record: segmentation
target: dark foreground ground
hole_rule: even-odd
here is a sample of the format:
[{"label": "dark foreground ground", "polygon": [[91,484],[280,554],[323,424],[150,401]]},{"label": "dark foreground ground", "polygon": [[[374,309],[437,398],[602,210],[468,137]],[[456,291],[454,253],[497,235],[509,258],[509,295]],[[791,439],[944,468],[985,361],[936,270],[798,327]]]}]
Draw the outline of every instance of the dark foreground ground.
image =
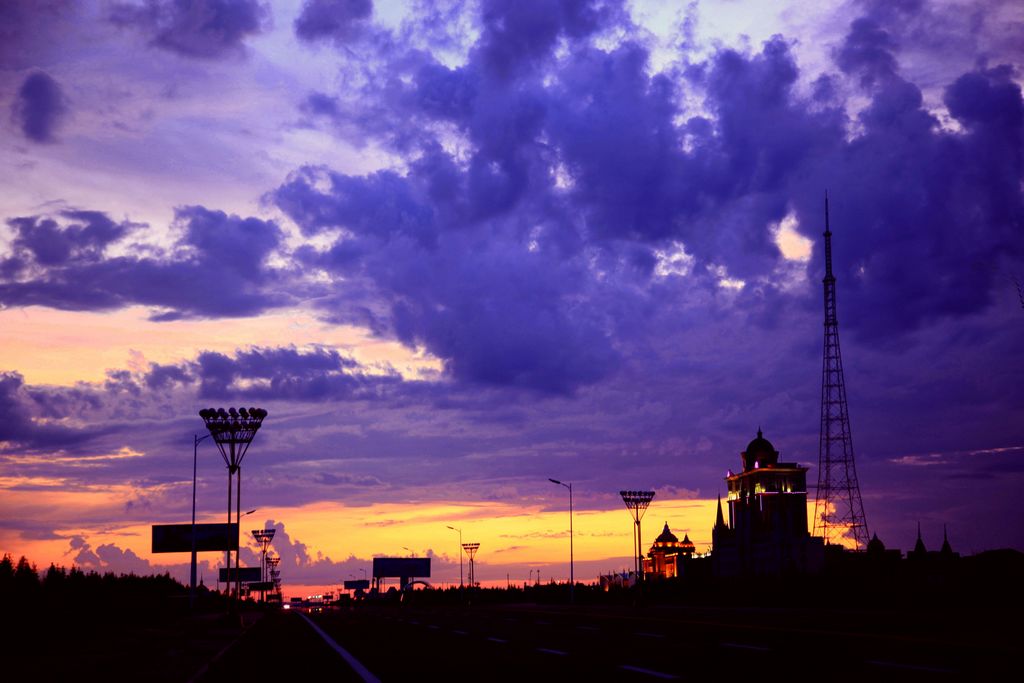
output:
[{"label": "dark foreground ground", "polygon": [[[5,680],[172,681],[255,681],[308,679],[330,681],[425,681],[464,678],[492,681],[560,681],[744,679],[754,676],[767,680],[993,680],[1019,677],[1022,629],[1016,614],[1006,614],[999,606],[907,611],[658,606],[470,605],[363,604],[307,616],[332,642],[327,642],[301,613],[289,611],[246,612],[242,621],[215,616],[120,628],[107,619],[102,627],[91,628],[88,614],[46,636],[3,640]],[[361,674],[347,663],[339,648],[366,668]]]},{"label": "dark foreground ground", "polygon": [[[1021,629],[995,610],[904,612],[668,607],[584,607],[517,605],[456,607],[451,606],[361,605],[355,608],[310,615],[326,634],[382,681],[432,680],[461,677],[492,681],[659,680],[757,676],[771,679],[988,680],[1018,673]],[[238,680],[285,671],[323,674],[324,680],[362,680],[298,614],[282,613],[253,628],[202,680]],[[267,667],[267,658],[279,660]]]}]

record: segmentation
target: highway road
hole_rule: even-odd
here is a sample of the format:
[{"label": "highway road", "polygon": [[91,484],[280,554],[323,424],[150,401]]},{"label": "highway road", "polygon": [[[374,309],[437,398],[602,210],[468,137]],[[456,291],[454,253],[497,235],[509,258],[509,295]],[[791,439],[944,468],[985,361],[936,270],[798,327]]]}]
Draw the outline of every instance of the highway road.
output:
[{"label": "highway road", "polygon": [[530,605],[454,607],[364,604],[355,608],[311,615],[325,637],[364,666],[370,678],[385,681],[434,680],[440,675],[508,681],[590,680],[693,680],[699,677],[761,675],[796,679],[954,680],[998,675],[1010,671],[1020,645],[1018,639],[990,619],[967,624],[965,615],[922,613],[706,608],[550,607]]}]

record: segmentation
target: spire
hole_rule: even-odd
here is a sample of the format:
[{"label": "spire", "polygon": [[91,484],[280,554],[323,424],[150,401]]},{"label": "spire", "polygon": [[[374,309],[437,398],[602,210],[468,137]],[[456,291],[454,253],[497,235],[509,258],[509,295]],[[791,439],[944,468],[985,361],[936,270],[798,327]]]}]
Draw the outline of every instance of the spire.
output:
[{"label": "spire", "polygon": [[927,552],[921,536],[921,528],[919,520],[917,526],[917,538],[914,549],[914,553],[923,555]]},{"label": "spire", "polygon": [[757,433],[757,436],[759,439],[764,437],[763,436],[762,430],[760,425],[759,425]]},{"label": "spire", "polygon": [[951,555],[953,552],[948,540],[946,524],[944,524],[943,535],[943,543],[941,549],[941,553],[944,555]]},{"label": "spire", "polygon": [[718,495],[717,514],[715,528],[724,528],[725,526],[720,493]]}]

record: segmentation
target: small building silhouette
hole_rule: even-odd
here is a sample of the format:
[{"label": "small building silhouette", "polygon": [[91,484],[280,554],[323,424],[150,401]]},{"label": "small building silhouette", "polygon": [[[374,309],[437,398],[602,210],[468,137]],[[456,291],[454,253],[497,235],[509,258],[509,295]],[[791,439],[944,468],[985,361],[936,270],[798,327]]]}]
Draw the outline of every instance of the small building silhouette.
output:
[{"label": "small building silhouette", "polygon": [[808,468],[792,462],[779,462],[779,453],[759,429],[756,437],[741,454],[743,469],[738,475],[730,470],[726,478],[728,489],[728,523],[725,518],[719,497],[716,523],[712,532],[713,541],[712,562],[713,574],[720,576],[753,575],[775,575],[817,573],[824,565],[823,541],[808,534],[806,475]]}]

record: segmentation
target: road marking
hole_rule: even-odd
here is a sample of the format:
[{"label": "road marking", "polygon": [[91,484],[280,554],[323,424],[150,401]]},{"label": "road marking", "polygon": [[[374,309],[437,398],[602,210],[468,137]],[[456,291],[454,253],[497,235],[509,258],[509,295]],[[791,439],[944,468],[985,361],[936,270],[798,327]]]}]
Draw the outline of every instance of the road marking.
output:
[{"label": "road marking", "polygon": [[719,643],[721,647],[754,651],[765,652],[770,651],[770,648],[762,646],[753,645],[736,643],[726,643]]},{"label": "road marking", "polygon": [[467,635],[467,632],[466,632],[462,630],[453,630],[453,634],[454,633],[458,635]]},{"label": "road marking", "polygon": [[580,630],[593,631],[598,631],[599,629],[598,627],[590,626],[578,626],[576,627]]},{"label": "road marking", "polygon": [[956,673],[952,669],[909,664],[885,661],[881,660],[869,660],[866,664],[885,668],[889,668],[919,671],[933,673]]},{"label": "road marking", "polygon": [[639,673],[662,679],[677,679],[678,676],[671,674],[628,665],[620,665],[619,668],[625,670],[637,673]]},{"label": "road marking", "polygon": [[653,638],[662,639],[666,637],[665,635],[661,634],[646,632],[636,632],[635,635],[639,637]]},{"label": "road marking", "polygon": [[538,653],[539,652],[561,656],[565,656],[569,653],[562,651],[553,649],[543,648],[537,648]]},{"label": "road marking", "polygon": [[417,620],[413,620],[411,619],[410,618],[409,623],[414,625],[418,625],[421,623]]},{"label": "road marking", "polygon": [[503,644],[508,642],[507,640],[494,637],[489,637],[486,639],[492,642],[501,643]]},{"label": "road marking", "polygon": [[435,630],[439,630],[440,628],[438,625],[430,624],[427,627],[430,629]]},{"label": "road marking", "polygon": [[380,680],[373,674],[357,659],[335,641],[307,616],[300,612],[299,614],[329,646],[337,652],[349,665],[358,676],[366,683],[380,683]]},{"label": "road marking", "polygon": [[551,622],[539,620],[536,620],[534,623],[537,625],[549,625],[552,623]]}]

